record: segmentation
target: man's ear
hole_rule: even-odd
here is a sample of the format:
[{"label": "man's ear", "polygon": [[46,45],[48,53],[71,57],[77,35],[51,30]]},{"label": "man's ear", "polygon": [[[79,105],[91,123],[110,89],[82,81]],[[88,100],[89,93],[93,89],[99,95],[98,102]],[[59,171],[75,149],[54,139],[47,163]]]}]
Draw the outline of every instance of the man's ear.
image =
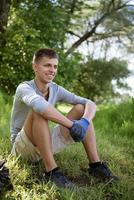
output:
[{"label": "man's ear", "polygon": [[37,70],[37,65],[34,63],[32,63],[32,67],[34,72],[38,71]]}]

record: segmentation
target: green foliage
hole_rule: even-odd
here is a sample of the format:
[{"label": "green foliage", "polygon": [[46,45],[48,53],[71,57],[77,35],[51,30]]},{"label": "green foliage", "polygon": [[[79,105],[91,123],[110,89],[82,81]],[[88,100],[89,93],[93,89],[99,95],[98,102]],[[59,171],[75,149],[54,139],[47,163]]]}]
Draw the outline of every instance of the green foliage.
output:
[{"label": "green foliage", "polygon": [[[108,134],[114,136],[117,134],[120,138],[121,137],[127,138],[125,137],[133,138],[134,136],[134,99],[132,98],[133,99],[129,99],[129,101],[125,102],[122,103],[117,106],[114,105],[112,106],[105,107],[105,109],[102,107],[98,113],[98,117],[96,121],[96,125],[99,126],[100,132],[101,130],[101,129]],[[99,125],[103,124],[102,125],[102,126]],[[98,120],[99,118],[99,122]]]},{"label": "green foliage", "polygon": [[[10,123],[9,125],[10,119],[11,106],[12,98],[5,94],[3,95],[0,91],[0,106],[1,104],[0,109],[0,156],[4,156],[8,154],[10,150],[11,147],[10,146],[9,135],[11,134],[9,133]],[[6,145],[3,145],[4,144]]]},{"label": "green foliage", "polygon": [[67,54],[70,54],[80,46],[83,42],[88,41],[89,45],[89,52],[90,50],[90,44],[91,44],[99,40],[105,49],[108,41],[110,44],[115,44],[116,46],[120,45],[119,46],[125,49],[127,49],[129,43],[133,42],[134,33],[133,30],[133,22],[134,6],[132,2],[132,0],[129,1],[125,0],[109,0],[105,1],[103,0],[99,0],[97,1],[81,1],[84,3],[80,6],[80,10],[75,9],[75,16],[78,16],[73,21],[73,25],[70,30],[72,31],[68,32],[73,36],[76,36],[76,39],[71,46],[67,51]]},{"label": "green foliage", "polygon": [[24,1],[16,6],[13,4],[11,10],[9,22],[9,26],[8,26],[5,34],[6,42],[5,46],[0,49],[0,58],[1,62],[0,67],[1,74],[0,75],[0,84],[2,89],[8,93],[13,93],[17,85],[22,81],[31,79],[33,76],[31,64],[32,58],[34,51],[40,48],[45,47],[49,47],[53,48],[58,51],[58,49],[62,49],[62,47],[67,26],[67,14],[61,9],[50,1],[46,0],[40,1]]},{"label": "green foliage", "polygon": [[86,63],[84,63],[80,64],[79,69],[76,74],[76,79],[74,85],[75,85],[74,90],[80,95],[93,99],[97,101],[101,101],[104,97],[108,100],[110,97],[116,95],[114,88],[114,86],[112,83],[113,80],[116,81],[116,87],[121,88],[125,87],[127,88],[126,84],[124,84],[124,78],[126,78],[129,76],[130,72],[127,68],[127,64],[125,61],[121,61],[115,58],[109,61],[108,61],[101,59],[92,60],[90,57]]},{"label": "green foliage", "polygon": [[81,60],[83,59],[81,55],[78,53],[74,53],[73,56],[69,57],[66,57],[64,53],[61,53],[60,56],[60,61],[58,69],[58,73],[56,78],[55,80],[56,82],[64,87],[70,91],[78,93],[76,92],[79,90],[74,90],[74,83],[77,78],[77,73],[79,72],[80,68],[79,68]]},{"label": "green foliage", "polygon": [[117,129],[119,133],[119,135],[123,136],[127,136],[126,135],[133,138],[134,136],[134,99],[130,100],[130,102],[125,102],[119,105],[117,108],[115,107],[110,111],[108,117],[109,115],[109,124],[114,124],[112,125],[113,129]]}]

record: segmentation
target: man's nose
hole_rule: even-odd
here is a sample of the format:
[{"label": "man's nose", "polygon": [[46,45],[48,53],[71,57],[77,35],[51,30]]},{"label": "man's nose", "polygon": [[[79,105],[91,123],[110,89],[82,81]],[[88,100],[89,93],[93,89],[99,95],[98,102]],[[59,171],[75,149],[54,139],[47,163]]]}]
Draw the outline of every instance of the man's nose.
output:
[{"label": "man's nose", "polygon": [[55,69],[54,65],[51,65],[50,70],[51,71],[55,71]]}]

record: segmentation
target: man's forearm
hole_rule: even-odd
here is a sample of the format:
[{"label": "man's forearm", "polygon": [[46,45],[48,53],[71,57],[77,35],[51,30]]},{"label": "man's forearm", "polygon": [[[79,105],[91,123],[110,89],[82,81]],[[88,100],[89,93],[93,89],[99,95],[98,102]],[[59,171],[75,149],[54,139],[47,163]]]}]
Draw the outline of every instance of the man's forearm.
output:
[{"label": "man's forearm", "polygon": [[86,120],[90,121],[94,118],[96,110],[96,104],[93,102],[89,102],[85,104],[85,112],[84,110],[83,118],[88,119]]},{"label": "man's forearm", "polygon": [[73,124],[73,122],[63,115],[57,110],[52,106],[50,105],[44,112],[42,115],[45,119],[50,120],[66,127],[67,128],[71,128]]}]

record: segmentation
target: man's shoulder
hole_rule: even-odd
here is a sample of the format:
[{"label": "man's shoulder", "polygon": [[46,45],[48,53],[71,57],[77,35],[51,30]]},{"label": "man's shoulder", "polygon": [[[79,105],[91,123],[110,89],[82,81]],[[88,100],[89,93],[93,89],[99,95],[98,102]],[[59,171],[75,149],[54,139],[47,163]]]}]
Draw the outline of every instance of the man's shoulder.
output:
[{"label": "man's shoulder", "polygon": [[33,86],[34,85],[34,81],[32,80],[28,81],[24,81],[20,83],[19,84],[17,88],[25,86]]},{"label": "man's shoulder", "polygon": [[22,85],[33,85],[34,84],[34,80],[29,80],[31,81],[24,81],[20,83],[19,83],[18,87]]},{"label": "man's shoulder", "polygon": [[59,85],[57,83],[53,82],[51,82],[49,86],[50,87],[52,87],[54,89],[58,89],[59,87]]},{"label": "man's shoulder", "polygon": [[31,88],[29,87],[33,88],[34,86],[33,80],[29,80],[31,81],[26,81],[22,82],[18,85],[16,89],[16,93],[19,93],[27,88]]}]

